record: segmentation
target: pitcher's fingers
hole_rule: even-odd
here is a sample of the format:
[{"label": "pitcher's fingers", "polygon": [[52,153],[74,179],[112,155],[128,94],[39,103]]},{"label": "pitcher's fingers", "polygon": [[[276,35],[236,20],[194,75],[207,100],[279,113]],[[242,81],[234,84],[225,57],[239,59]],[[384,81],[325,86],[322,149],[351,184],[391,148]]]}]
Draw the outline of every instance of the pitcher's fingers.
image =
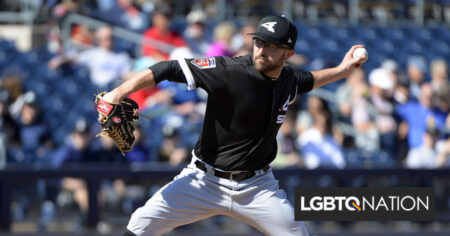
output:
[{"label": "pitcher's fingers", "polygon": [[103,123],[106,118],[107,117],[102,114],[99,114],[98,119],[99,122],[102,123]]}]

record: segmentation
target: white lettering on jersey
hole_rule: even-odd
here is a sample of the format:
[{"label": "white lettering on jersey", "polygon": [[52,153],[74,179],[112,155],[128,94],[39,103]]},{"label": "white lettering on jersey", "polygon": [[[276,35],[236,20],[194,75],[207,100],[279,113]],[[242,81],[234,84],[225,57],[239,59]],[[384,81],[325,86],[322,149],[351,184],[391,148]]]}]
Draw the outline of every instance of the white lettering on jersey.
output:
[{"label": "white lettering on jersey", "polygon": [[[286,112],[288,111],[288,107],[290,99],[290,94],[286,101],[283,105],[283,106],[279,108],[280,113],[282,111]],[[277,124],[281,124],[285,121],[286,117],[286,115],[282,114],[281,114],[277,116],[277,120],[276,122]]]},{"label": "white lettering on jersey", "polygon": [[281,106],[279,110],[282,111],[287,111],[288,109],[289,102],[290,98],[290,94],[288,98],[282,107]]},{"label": "white lettering on jersey", "polygon": [[277,120],[276,124],[277,123],[278,124],[282,124],[284,121],[286,117],[284,116],[286,115],[278,115]]},{"label": "white lettering on jersey", "polygon": [[267,22],[263,24],[260,26],[267,28],[267,30],[274,33],[275,32],[274,27],[277,23],[278,22]]}]

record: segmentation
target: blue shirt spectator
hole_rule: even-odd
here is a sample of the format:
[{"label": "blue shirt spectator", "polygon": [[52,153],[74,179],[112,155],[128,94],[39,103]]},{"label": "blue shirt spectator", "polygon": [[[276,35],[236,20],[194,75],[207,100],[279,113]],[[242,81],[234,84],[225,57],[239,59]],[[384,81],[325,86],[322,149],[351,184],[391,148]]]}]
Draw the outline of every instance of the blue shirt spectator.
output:
[{"label": "blue shirt spectator", "polygon": [[75,127],[70,136],[69,142],[58,150],[56,152],[53,156],[52,161],[52,166],[60,166],[66,163],[71,163],[90,162],[94,161],[94,152],[93,152],[90,144],[92,139],[90,133],[89,128],[84,120],[78,120],[75,125]]},{"label": "blue shirt spectator", "polygon": [[430,122],[439,129],[445,124],[446,113],[442,111],[438,108],[433,106],[432,102],[433,96],[433,92],[430,84],[424,84],[421,88],[419,102],[412,101],[407,103],[403,105],[397,105],[396,111],[400,118],[406,122],[408,126],[408,143],[410,148],[413,148],[421,146],[423,141],[423,136]]},{"label": "blue shirt spectator", "polygon": [[23,95],[23,101],[24,103],[21,109],[20,116],[19,124],[20,128],[20,136],[21,146],[24,153],[24,157],[16,156],[14,161],[21,162],[32,162],[44,157],[47,153],[48,149],[46,145],[52,142],[48,128],[41,118],[40,112],[40,108],[37,102],[36,95],[32,92],[28,92]]},{"label": "blue shirt spectator", "polygon": [[330,118],[324,113],[320,113],[314,116],[314,127],[307,130],[298,138],[297,142],[302,156],[305,160],[305,165],[307,169],[324,168],[344,168],[346,164],[341,148],[334,138],[331,131],[332,127]]}]

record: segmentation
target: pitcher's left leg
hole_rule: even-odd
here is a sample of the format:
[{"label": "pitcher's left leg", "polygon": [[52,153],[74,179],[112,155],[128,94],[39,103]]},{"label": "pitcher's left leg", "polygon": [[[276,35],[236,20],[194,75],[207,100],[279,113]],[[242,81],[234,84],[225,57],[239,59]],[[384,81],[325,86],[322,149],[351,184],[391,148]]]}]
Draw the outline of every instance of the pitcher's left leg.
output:
[{"label": "pitcher's left leg", "polygon": [[290,202],[287,200],[285,192],[278,187],[278,181],[274,179],[272,173],[268,173],[263,176],[259,177],[258,180],[251,185],[241,190],[238,190],[239,194],[233,196],[233,203],[230,215],[235,218],[256,228],[267,235],[277,236],[281,235],[285,236],[296,235],[307,236],[308,234],[303,222],[297,221],[294,220],[294,209]]}]

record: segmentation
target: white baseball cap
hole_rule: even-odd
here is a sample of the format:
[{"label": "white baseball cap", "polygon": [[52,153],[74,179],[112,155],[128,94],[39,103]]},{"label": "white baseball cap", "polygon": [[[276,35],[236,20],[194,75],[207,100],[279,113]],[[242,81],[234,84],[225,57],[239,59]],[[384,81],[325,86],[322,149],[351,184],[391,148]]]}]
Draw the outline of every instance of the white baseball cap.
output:
[{"label": "white baseball cap", "polygon": [[186,18],[188,22],[192,24],[195,23],[204,23],[206,21],[207,17],[204,11],[199,9],[195,10],[194,10],[189,13]]},{"label": "white baseball cap", "polygon": [[389,73],[389,71],[384,68],[378,68],[373,70],[372,70],[369,75],[369,83],[372,85],[388,90],[388,89],[392,89],[394,85],[391,77]]}]

